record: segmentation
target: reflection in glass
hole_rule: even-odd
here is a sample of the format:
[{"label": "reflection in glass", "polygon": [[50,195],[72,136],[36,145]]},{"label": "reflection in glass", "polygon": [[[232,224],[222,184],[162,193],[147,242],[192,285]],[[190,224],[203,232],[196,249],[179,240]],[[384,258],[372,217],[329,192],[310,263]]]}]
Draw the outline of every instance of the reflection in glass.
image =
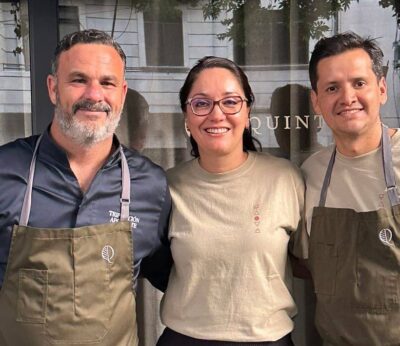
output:
[{"label": "reflection in glass", "polygon": [[178,9],[170,9],[164,11],[159,7],[153,6],[143,12],[146,58],[147,66],[183,66],[183,45],[182,22],[182,12]]},{"label": "reflection in glass", "polygon": [[118,137],[120,141],[130,148],[138,151],[142,151],[145,145],[146,141],[148,126],[149,106],[145,98],[138,92],[132,89],[128,89],[120,123],[117,132]]},{"label": "reflection in glass", "polygon": [[308,64],[308,44],[307,35],[304,22],[300,20],[290,21],[290,12],[275,8],[272,9],[261,7],[258,1],[246,1],[234,14],[234,23],[237,33],[234,38],[234,58],[239,64],[246,65],[268,65],[297,64]]},{"label": "reflection in glass", "polygon": [[314,113],[311,103],[310,95],[311,89],[303,85],[297,84],[288,84],[273,91],[271,99],[270,111],[274,128],[276,138],[283,156],[300,164],[312,153],[322,148],[318,141],[317,134],[320,129],[321,124],[319,116]]},{"label": "reflection in glass", "polygon": [[19,137],[27,136],[31,134],[30,83],[29,48],[29,31],[27,7],[27,0],[18,1],[0,2],[0,107],[0,145]]},{"label": "reflection in glass", "polygon": [[60,5],[59,8],[59,39],[63,38],[66,34],[77,31],[80,29],[79,22],[79,10],[78,6],[66,6]]}]

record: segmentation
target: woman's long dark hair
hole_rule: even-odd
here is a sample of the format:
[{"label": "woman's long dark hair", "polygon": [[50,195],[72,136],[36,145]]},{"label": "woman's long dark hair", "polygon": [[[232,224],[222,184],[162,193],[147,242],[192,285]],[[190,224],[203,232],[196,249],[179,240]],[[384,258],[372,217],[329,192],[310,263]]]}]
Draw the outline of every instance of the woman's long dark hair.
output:
[{"label": "woman's long dark hair", "polygon": [[[232,61],[226,58],[211,56],[206,56],[198,61],[189,72],[179,94],[181,108],[184,113],[186,113],[187,104],[186,103],[192,87],[198,76],[203,70],[210,68],[223,68],[229,70],[236,77],[244,92],[247,101],[247,105],[250,107],[254,104],[255,98],[246,76],[242,69]],[[255,143],[256,143],[261,150],[261,145],[259,141],[252,136],[251,124],[249,121],[249,128],[245,128],[243,134],[243,151],[257,151]],[[198,146],[194,139],[190,134],[190,142],[192,146],[191,154],[195,157],[200,157]]]}]

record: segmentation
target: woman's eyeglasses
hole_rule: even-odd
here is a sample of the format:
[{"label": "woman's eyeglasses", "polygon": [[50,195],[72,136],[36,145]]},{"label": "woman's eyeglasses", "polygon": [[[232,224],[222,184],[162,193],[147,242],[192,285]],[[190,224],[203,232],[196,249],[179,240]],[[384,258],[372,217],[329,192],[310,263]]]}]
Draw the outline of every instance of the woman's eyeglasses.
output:
[{"label": "woman's eyeglasses", "polygon": [[216,101],[208,98],[198,98],[198,97],[187,100],[186,104],[190,105],[192,111],[195,115],[200,116],[206,116],[212,112],[217,103],[223,113],[227,115],[233,115],[238,113],[242,110],[243,102],[248,102],[248,100],[243,98],[239,96],[229,96],[231,97],[226,97]]}]

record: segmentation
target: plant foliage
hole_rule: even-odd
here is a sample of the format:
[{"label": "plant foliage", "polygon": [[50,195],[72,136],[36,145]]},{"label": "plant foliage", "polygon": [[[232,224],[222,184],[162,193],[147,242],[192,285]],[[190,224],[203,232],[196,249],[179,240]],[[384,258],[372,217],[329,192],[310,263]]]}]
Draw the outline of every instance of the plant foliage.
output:
[{"label": "plant foliage", "polygon": [[211,19],[215,20],[224,13],[232,15],[221,21],[227,28],[226,32],[219,35],[219,38],[236,39],[240,31],[241,22],[237,21],[238,15],[244,19],[246,8],[251,8],[251,19],[255,26],[263,22],[269,11],[274,10],[279,10],[283,12],[287,25],[292,21],[302,21],[307,38],[320,38],[330,28],[326,25],[326,21],[339,12],[347,10],[350,6],[351,0],[332,0],[328,1],[316,0],[270,0],[263,6],[262,2],[258,0],[243,0],[239,1],[229,0],[208,0],[203,7],[203,14],[205,19]]},{"label": "plant foliage", "polygon": [[[173,17],[179,7],[186,5],[195,7],[201,4],[203,13],[204,20],[209,19],[216,20],[223,17],[221,21],[226,28],[225,32],[219,34],[217,38],[230,40],[235,39],[239,44],[243,38],[244,21],[248,11],[252,14],[250,19],[255,26],[262,26],[268,17],[268,11],[275,10],[281,10],[288,26],[292,21],[301,21],[303,26],[305,36],[304,39],[312,38],[317,39],[321,38],[329,28],[325,22],[342,11],[346,11],[349,7],[352,0],[269,0],[265,1],[255,0],[131,0],[133,8],[138,12],[151,11],[156,15],[160,16]],[[18,14],[20,10],[19,1],[12,1],[12,8],[10,12],[14,16],[15,26],[14,32],[19,40],[21,38],[22,28],[22,24]],[[400,0],[379,0],[379,5],[384,8],[391,7],[394,12],[394,16],[400,17]],[[18,54],[22,52],[22,47],[16,47],[13,54]]]}]

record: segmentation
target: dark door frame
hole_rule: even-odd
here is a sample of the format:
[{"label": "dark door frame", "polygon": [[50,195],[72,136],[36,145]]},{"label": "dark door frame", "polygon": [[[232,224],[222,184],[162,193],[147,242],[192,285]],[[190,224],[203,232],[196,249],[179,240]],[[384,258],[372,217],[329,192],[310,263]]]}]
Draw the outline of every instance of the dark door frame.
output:
[{"label": "dark door frame", "polygon": [[48,96],[46,79],[51,70],[51,60],[58,41],[58,0],[28,0],[29,36],[30,56],[31,78],[31,101],[32,123],[32,134],[37,134],[43,132],[47,127],[53,118],[54,108]]}]

